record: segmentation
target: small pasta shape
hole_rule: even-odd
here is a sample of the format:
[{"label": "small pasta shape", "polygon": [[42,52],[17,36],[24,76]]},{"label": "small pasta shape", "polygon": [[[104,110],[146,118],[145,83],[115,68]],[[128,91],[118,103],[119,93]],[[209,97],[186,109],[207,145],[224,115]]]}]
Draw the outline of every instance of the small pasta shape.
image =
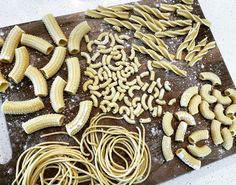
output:
[{"label": "small pasta shape", "polygon": [[235,136],[236,134],[236,119],[234,119],[232,125],[230,125],[229,129],[232,135]]},{"label": "small pasta shape", "polygon": [[106,11],[104,10],[108,11],[112,11],[116,12],[123,11],[128,11],[133,9],[133,5],[127,4],[123,4],[114,6],[108,8],[108,7],[99,6],[98,5],[97,10],[102,11]]},{"label": "small pasta shape", "polygon": [[165,134],[165,135],[169,136],[173,135],[174,131],[173,126],[172,128],[172,124],[173,114],[169,112],[166,112],[163,117],[162,122],[162,127],[163,131]]},{"label": "small pasta shape", "polygon": [[147,103],[149,111],[153,111],[153,104],[152,106],[154,98],[151,94],[148,99],[148,103]]},{"label": "small pasta shape", "polygon": [[124,21],[119,20],[115,18],[104,18],[104,20],[105,22],[114,26],[124,27],[131,30],[140,30],[141,26],[142,25],[136,24],[134,24],[128,21],[122,20]]},{"label": "small pasta shape", "polygon": [[9,83],[4,77],[0,71],[0,92],[3,93],[7,90],[10,84]]},{"label": "small pasta shape", "polygon": [[91,58],[89,54],[85,52],[81,52],[80,54],[82,54],[80,55],[86,59],[86,63],[89,64],[91,63]]},{"label": "small pasta shape", "polygon": [[219,103],[223,105],[227,105],[231,104],[232,101],[230,97],[228,96],[223,96],[221,92],[222,91],[216,90],[218,89],[213,89],[212,94],[215,98],[216,96],[217,102],[218,103]]},{"label": "small pasta shape", "polygon": [[139,123],[143,124],[144,123],[150,123],[151,122],[151,118],[147,117],[149,118],[141,118],[139,119]]},{"label": "small pasta shape", "polygon": [[207,101],[203,100],[200,104],[200,112],[201,114],[205,119],[212,120],[216,117],[215,116],[214,112],[210,110],[210,107]]},{"label": "small pasta shape", "polygon": [[207,130],[199,130],[192,132],[188,138],[189,143],[194,144],[195,144],[200,141],[203,140],[207,140],[209,137],[209,131]]},{"label": "small pasta shape", "polygon": [[214,108],[215,118],[223,124],[226,125],[231,125],[232,123],[232,119],[228,117],[224,114],[224,109],[223,105],[222,105],[218,103],[219,104],[216,104]]},{"label": "small pasta shape", "polygon": [[225,95],[230,97],[232,100],[233,104],[236,104],[236,90],[234,89],[228,88],[230,89],[227,89],[224,91]]},{"label": "small pasta shape", "polygon": [[84,21],[80,23],[76,26],[75,27],[72,31],[69,36],[68,45],[68,49],[70,54],[76,54],[80,52],[80,45],[81,41],[84,36],[85,35],[89,32],[91,31],[91,27],[88,25],[87,21]]},{"label": "small pasta shape", "polygon": [[48,114],[44,115],[38,116],[27,121],[22,124],[22,126],[24,130],[27,134],[30,134],[39,130],[44,129],[50,127],[55,127],[62,126],[62,125],[64,121],[64,115],[58,114]]},{"label": "small pasta shape", "polygon": [[139,90],[142,88],[140,86],[136,85],[132,86],[128,88],[128,93],[131,98],[134,96],[134,95],[133,91],[135,90]]},{"label": "small pasta shape", "polygon": [[128,19],[129,17],[129,13],[127,12],[116,12],[108,11],[104,10],[99,12],[100,11],[92,10],[87,10],[85,13],[86,16],[94,18],[104,18],[106,17],[115,18]]},{"label": "small pasta shape", "polygon": [[165,160],[168,161],[172,160],[174,157],[174,155],[172,151],[171,144],[171,137],[168,137],[164,135],[162,139],[162,152]]},{"label": "small pasta shape", "polygon": [[203,100],[205,100],[209,103],[211,104],[217,102],[216,96],[215,98],[214,96],[210,94],[212,91],[212,85],[208,84],[203,85],[200,89],[200,92],[199,92]]},{"label": "small pasta shape", "polygon": [[130,124],[135,124],[135,120],[130,118],[130,117],[125,114],[124,113],[123,117],[126,122]]},{"label": "small pasta shape", "polygon": [[130,114],[130,109],[126,106],[121,106],[119,110],[119,114],[122,114],[120,115],[125,114],[129,116]]},{"label": "small pasta shape", "polygon": [[159,92],[159,94],[158,98],[161,100],[164,98],[165,90],[164,88],[161,88]]},{"label": "small pasta shape", "polygon": [[0,36],[0,49],[4,43],[4,41]]},{"label": "small pasta shape", "polygon": [[192,24],[192,20],[172,20],[174,21],[167,20],[169,21],[165,20],[160,20],[160,23],[166,27],[173,27],[180,26],[178,27],[191,26]]},{"label": "small pasta shape", "polygon": [[234,116],[236,112],[236,104],[231,104],[231,105],[227,107],[225,111],[226,115],[232,119],[233,121],[235,117],[236,116]]},{"label": "small pasta shape", "polygon": [[222,129],[221,132],[223,140],[222,146],[227,150],[230,150],[232,148],[233,144],[233,137],[229,129],[225,127],[225,128]]},{"label": "small pasta shape", "polygon": [[191,126],[196,125],[196,123],[194,117],[192,115],[185,111],[179,111],[175,113],[176,118],[180,121],[184,121],[185,122],[189,125]]},{"label": "small pasta shape", "polygon": [[203,81],[207,80],[211,82],[213,86],[218,85],[222,85],[221,80],[219,77],[219,76],[212,72],[201,72],[199,75],[199,79],[203,80]]},{"label": "small pasta shape", "polygon": [[212,152],[211,148],[206,145],[201,146],[201,147],[194,145],[188,145],[187,148],[190,153],[194,156],[196,157],[200,157],[202,158],[207,156]]},{"label": "small pasta shape", "polygon": [[169,100],[168,105],[171,106],[175,104],[176,102],[176,98],[173,98]]},{"label": "small pasta shape", "polygon": [[87,33],[84,37],[86,43],[90,42],[90,39]]},{"label": "small pasta shape", "polygon": [[181,121],[178,126],[176,130],[175,137],[175,141],[182,142],[184,141],[185,134],[187,130],[187,125],[189,124],[185,123],[187,122]]},{"label": "small pasta shape", "polygon": [[160,10],[165,11],[175,12],[177,9],[182,9],[187,10],[191,12],[193,9],[193,7],[191,6],[180,4],[165,4],[161,3],[160,6]]},{"label": "small pasta shape", "polygon": [[221,133],[221,122],[220,122],[216,120],[212,120],[211,126],[210,131],[211,129],[211,136],[214,144],[217,145],[221,144],[223,143],[223,139]]},{"label": "small pasta shape", "polygon": [[191,26],[187,26],[187,27],[177,30],[171,30],[156,32],[155,35],[157,38],[169,37],[174,38],[172,37],[180,36],[188,34],[188,33],[191,29],[192,28]]},{"label": "small pasta shape", "polygon": [[189,102],[188,106],[188,110],[191,115],[194,115],[198,113],[199,111],[199,106],[202,100],[201,96],[197,94],[193,96]]}]

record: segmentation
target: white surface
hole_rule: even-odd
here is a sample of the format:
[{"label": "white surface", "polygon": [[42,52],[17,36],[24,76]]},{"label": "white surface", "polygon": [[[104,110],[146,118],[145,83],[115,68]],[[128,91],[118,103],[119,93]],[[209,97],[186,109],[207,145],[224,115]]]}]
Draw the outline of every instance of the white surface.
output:
[{"label": "white surface", "polygon": [[[1,9],[0,14],[0,27],[41,19],[42,16],[47,13],[52,13],[55,15],[61,15],[68,14],[85,10],[89,8],[95,8],[98,4],[103,5],[109,5],[118,4],[126,2],[132,2],[132,0],[115,0],[111,1],[97,0],[43,0],[39,1],[31,0],[9,0],[7,1],[1,0],[0,5]],[[206,17],[213,23],[211,28],[228,68],[235,83],[236,83],[236,44],[236,36],[235,32],[236,28],[236,0],[230,0],[224,1],[222,0],[199,0]],[[163,184],[168,185],[182,185],[187,184],[196,185],[211,184],[220,185],[224,184],[231,185],[236,184],[236,155],[234,155],[202,168],[201,170],[193,172],[177,178],[166,183]]]}]

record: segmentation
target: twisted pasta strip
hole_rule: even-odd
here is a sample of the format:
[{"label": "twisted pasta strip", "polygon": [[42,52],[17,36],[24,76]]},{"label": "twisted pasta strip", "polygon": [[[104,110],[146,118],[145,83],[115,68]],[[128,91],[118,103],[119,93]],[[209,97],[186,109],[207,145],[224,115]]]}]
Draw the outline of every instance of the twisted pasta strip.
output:
[{"label": "twisted pasta strip", "polygon": [[172,21],[160,20],[160,22],[163,26],[167,27],[171,27],[182,26],[180,27],[187,26],[191,26],[192,24],[192,20],[176,20]]},{"label": "twisted pasta strip", "polygon": [[113,18],[104,18],[104,21],[107,23],[115,26],[124,27],[128,29],[135,30],[140,30],[141,26],[142,25],[136,24],[134,24],[128,21],[123,21]]},{"label": "twisted pasta strip", "polygon": [[162,68],[168,70],[169,70],[180,76],[186,77],[187,75],[187,71],[179,69],[178,67],[172,64],[168,63],[164,61],[153,61],[152,66],[156,68]]},{"label": "twisted pasta strip", "polygon": [[193,10],[193,7],[191,6],[180,4],[165,4],[161,3],[160,6],[160,10],[164,11],[168,11],[173,12],[177,10],[178,9],[182,9],[186,10],[190,12]]},{"label": "twisted pasta strip", "polygon": [[212,26],[211,25],[211,22],[210,21],[206,19],[202,19],[198,16],[194,14],[193,14],[190,12],[186,10],[180,9],[177,10],[177,15],[185,17],[185,18],[194,20],[195,22],[199,22],[204,25],[208,27]]},{"label": "twisted pasta strip", "polygon": [[128,11],[133,9],[134,5],[124,4],[120,5],[117,5],[110,8],[111,9],[114,11],[120,12],[121,11]]},{"label": "twisted pasta strip", "polygon": [[99,12],[95,10],[88,10],[85,12],[85,16],[86,15],[93,18],[104,18],[106,17],[115,18],[128,19],[129,17],[129,13],[127,12],[117,12],[107,11],[103,11]]},{"label": "twisted pasta strip", "polygon": [[168,37],[174,37],[182,35],[186,35],[192,27],[190,26],[184,28],[183,29],[175,30],[170,30],[158,32],[155,33],[155,36],[159,38]]},{"label": "twisted pasta strip", "polygon": [[193,4],[193,0],[181,0],[183,3],[188,4]]}]

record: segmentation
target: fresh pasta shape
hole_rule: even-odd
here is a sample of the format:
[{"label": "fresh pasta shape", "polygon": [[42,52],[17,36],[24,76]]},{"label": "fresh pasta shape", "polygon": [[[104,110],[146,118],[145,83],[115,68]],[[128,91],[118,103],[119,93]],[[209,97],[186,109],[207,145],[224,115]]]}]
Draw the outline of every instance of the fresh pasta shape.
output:
[{"label": "fresh pasta shape", "polygon": [[176,130],[175,137],[175,141],[182,142],[184,141],[185,133],[186,133],[188,124],[186,122],[182,121],[181,121],[178,126]]},{"label": "fresh pasta shape", "polygon": [[185,77],[187,76],[187,71],[183,70],[179,68],[175,65],[164,61],[153,61],[152,66],[156,68],[162,68],[166,70],[168,70],[180,76]]},{"label": "fresh pasta shape", "polygon": [[0,36],[0,49],[4,43],[4,41]]},{"label": "fresh pasta shape", "polygon": [[225,128],[222,129],[221,132],[223,138],[223,142],[222,145],[226,150],[230,150],[232,148],[233,144],[233,137],[229,129],[225,127]]},{"label": "fresh pasta shape", "polygon": [[37,68],[30,65],[29,65],[25,72],[25,76],[29,78],[33,84],[34,88],[34,94],[37,96],[46,96],[48,95],[48,91],[47,82],[43,75]]},{"label": "fresh pasta shape", "polygon": [[[133,5],[127,4],[123,4],[119,5],[113,6],[109,8],[106,8],[106,11],[108,9],[109,10],[117,12],[124,11],[129,11],[133,9]],[[100,6],[99,6],[100,8],[102,7]]]},{"label": "fresh pasta shape", "polygon": [[155,35],[157,38],[169,37],[174,38],[172,37],[180,36],[188,34],[188,33],[191,29],[192,27],[190,26],[188,26],[182,29],[176,30],[171,30],[156,32]]},{"label": "fresh pasta shape", "polygon": [[7,90],[10,84],[4,77],[0,71],[0,92],[3,93]]},{"label": "fresh pasta shape", "polygon": [[13,57],[14,59],[15,49],[17,48],[22,36],[22,35],[24,32],[20,27],[16,26],[14,26],[9,33],[2,47],[2,49],[0,55],[0,60],[1,62],[12,63]]},{"label": "fresh pasta shape", "polygon": [[57,47],[56,47],[53,54],[51,59],[50,60],[44,67],[40,69],[46,78],[47,79],[48,79],[55,75],[60,69],[64,61],[66,54],[66,48],[64,47],[59,46]]},{"label": "fresh pasta shape", "polygon": [[85,52],[81,52],[80,54],[82,54],[80,55],[86,59],[86,63],[89,64],[91,63],[91,58],[89,54]]},{"label": "fresh pasta shape", "polygon": [[202,98],[202,99],[206,101],[210,104],[217,102],[216,96],[215,98],[214,96],[210,94],[212,90],[212,85],[208,84],[203,85],[200,89],[200,92],[199,92]]},{"label": "fresh pasta shape", "polygon": [[[180,106],[183,107],[187,107],[189,105],[190,101],[194,96],[198,94],[198,90],[199,90],[197,86],[192,86],[194,87],[190,87],[185,90],[181,96],[180,102]],[[191,106],[193,106],[192,104]]]},{"label": "fresh pasta shape", "polygon": [[218,103],[219,104],[216,104],[214,108],[215,118],[223,124],[226,125],[231,125],[232,123],[232,119],[228,117],[224,114],[224,109],[223,105],[222,105]]},{"label": "fresh pasta shape", "polygon": [[174,155],[171,148],[171,137],[168,137],[164,135],[162,141],[162,151],[164,158],[167,162],[173,159],[174,157]]},{"label": "fresh pasta shape", "polygon": [[211,132],[211,136],[214,144],[217,145],[221,144],[222,142],[223,144],[223,139],[221,133],[221,122],[220,122],[216,120],[212,120],[211,125],[211,129],[210,127]]},{"label": "fresh pasta shape", "polygon": [[213,89],[212,94],[215,98],[216,96],[217,102],[218,103],[219,103],[223,105],[227,105],[231,104],[232,101],[230,97],[228,96],[223,96],[221,92],[222,91],[216,90],[218,89]]},{"label": "fresh pasta shape", "polygon": [[200,104],[200,112],[201,114],[205,119],[212,120],[215,118],[215,115],[213,111],[211,111],[209,105],[207,101],[203,100]]},{"label": "fresh pasta shape", "polygon": [[197,94],[193,96],[189,102],[188,106],[188,110],[191,115],[194,115],[198,113],[199,111],[199,106],[202,100],[201,96]]},{"label": "fresh pasta shape", "polygon": [[194,145],[188,145],[187,148],[188,150],[193,156],[202,158],[207,156],[212,152],[211,148],[206,145],[201,146],[201,147]]},{"label": "fresh pasta shape", "polygon": [[196,123],[194,117],[192,115],[185,111],[177,111],[179,112],[175,112],[175,114],[176,118],[180,121],[184,121],[185,122],[189,125],[191,126],[196,125]]},{"label": "fresh pasta shape", "polygon": [[160,20],[160,22],[163,26],[168,27],[178,27],[176,26],[180,27],[191,26],[192,24],[192,20],[176,20],[172,21],[168,20],[169,21],[165,20]]},{"label": "fresh pasta shape", "polygon": [[221,80],[219,77],[219,76],[212,72],[201,72],[199,75],[199,79],[203,80],[203,81],[207,80],[211,82],[213,86],[218,85],[222,85]]},{"label": "fresh pasta shape", "polygon": [[100,11],[101,12],[94,10],[87,10],[85,13],[86,16],[94,18],[104,18],[106,17],[115,18],[128,19],[129,17],[129,13],[127,12],[120,12],[122,11],[117,12],[107,11],[108,10]]},{"label": "fresh pasta shape", "polygon": [[234,114],[235,116],[236,110],[236,104],[231,104],[231,105],[227,107],[225,111],[226,115],[232,119],[232,121],[235,117]]},{"label": "fresh pasta shape", "polygon": [[47,41],[39,37],[32,35],[23,33],[21,39],[21,44],[25,46],[27,46],[36,50],[46,55],[48,55],[53,51],[54,47],[54,46]]},{"label": "fresh pasta shape", "polygon": [[42,129],[44,129],[50,127],[55,127],[62,126],[62,125],[64,121],[64,115],[58,114],[48,114],[44,115],[38,116],[27,121],[22,124],[22,126],[24,130],[27,134],[30,134]]},{"label": "fresh pasta shape", "polygon": [[181,0],[183,3],[191,5],[193,4],[194,0]]},{"label": "fresh pasta shape", "polygon": [[193,10],[193,7],[188,5],[178,4],[165,4],[161,3],[159,8],[161,9],[159,10],[166,11],[174,12],[178,9],[182,9],[186,10],[190,12]]},{"label": "fresh pasta shape", "polygon": [[232,125],[230,125],[229,129],[232,135],[235,136],[236,134],[236,119],[234,119]]},{"label": "fresh pasta shape", "polygon": [[150,123],[151,122],[151,118],[147,117],[149,118],[141,118],[139,119],[139,123],[143,124],[144,123]]},{"label": "fresh pasta shape", "polygon": [[187,165],[192,168],[196,170],[200,169],[201,165],[201,161],[195,158],[188,153],[185,149],[181,148],[177,149],[176,153],[177,157]]},{"label": "fresh pasta shape", "polygon": [[74,58],[68,58],[66,61],[67,66],[68,70],[68,78],[67,83],[65,89],[65,91],[72,95],[75,95],[79,87],[81,76],[80,70],[80,66],[79,61],[77,57],[72,57]]},{"label": "fresh pasta shape", "polygon": [[63,95],[64,89],[66,85],[66,81],[64,80],[59,76],[57,76],[54,80],[51,87],[50,94],[50,100],[53,110],[58,113],[62,112],[64,110],[65,106]]},{"label": "fresh pasta shape", "polygon": [[207,130],[199,130],[192,132],[188,138],[189,143],[194,144],[195,144],[200,141],[203,140],[207,140],[209,137],[209,131]]},{"label": "fresh pasta shape", "polygon": [[8,76],[17,84],[23,80],[24,76],[24,74],[26,70],[29,65],[29,54],[26,48],[23,46],[24,47],[17,48],[15,51],[15,64],[13,68],[9,74]]},{"label": "fresh pasta shape", "polygon": [[134,24],[128,21],[122,20],[122,21],[115,18],[104,18],[104,20],[105,22],[114,26],[124,27],[131,30],[140,30],[141,26],[142,25],[136,24]]},{"label": "fresh pasta shape", "polygon": [[80,51],[80,45],[81,41],[84,36],[85,35],[89,32],[91,31],[91,27],[88,25],[87,21],[84,21],[80,23],[76,26],[75,27],[72,31],[69,36],[68,45],[68,49],[70,54],[78,54]]},{"label": "fresh pasta shape", "polygon": [[44,108],[45,107],[43,101],[42,102],[41,98],[37,97],[29,100],[19,101],[13,101],[5,100],[3,103],[1,108],[3,113],[6,114],[26,114],[35,112],[40,110]]},{"label": "fresh pasta shape", "polygon": [[60,27],[57,21],[53,15],[52,14],[49,14],[45,15],[42,19],[42,20],[47,30],[54,42],[56,44],[59,46],[66,46],[67,42],[67,39]]},{"label": "fresh pasta shape", "polygon": [[169,136],[173,135],[174,131],[173,126],[172,128],[172,124],[173,114],[169,112],[166,112],[163,117],[162,122],[162,128],[164,133],[168,136]]},{"label": "fresh pasta shape", "polygon": [[232,100],[233,104],[236,104],[236,90],[231,88],[229,88],[224,91],[225,95],[230,97]]},{"label": "fresh pasta shape", "polygon": [[66,129],[69,135],[72,136],[79,132],[81,130],[88,120],[89,119],[93,104],[93,102],[88,100],[80,102],[79,107],[79,111],[75,118],[70,122],[71,123],[66,124]]}]

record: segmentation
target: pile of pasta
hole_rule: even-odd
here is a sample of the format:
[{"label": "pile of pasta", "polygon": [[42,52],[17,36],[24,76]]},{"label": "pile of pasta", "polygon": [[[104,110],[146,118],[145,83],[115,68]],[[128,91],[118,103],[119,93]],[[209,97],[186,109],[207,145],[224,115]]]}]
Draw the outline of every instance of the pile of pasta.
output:
[{"label": "pile of pasta", "polygon": [[[199,79],[203,81],[210,81],[212,84],[205,84],[201,86],[200,91],[198,86],[190,87],[184,91],[180,99],[180,106],[188,109],[185,111],[179,111],[174,113],[175,117],[180,121],[175,132],[174,141],[177,142],[184,142],[186,132],[188,127],[195,126],[196,124],[194,116],[200,112],[201,116],[205,119],[211,121],[210,129],[212,142],[213,141],[214,145],[218,145],[222,144],[225,150],[230,150],[233,145],[233,138],[236,134],[236,120],[235,116],[236,112],[236,90],[230,88],[225,90],[223,96],[221,91],[215,87],[222,84],[221,80],[215,73],[209,72],[203,72],[199,74]],[[181,160],[193,169],[199,169],[201,166],[201,160],[196,158],[203,158],[209,155],[212,151],[210,147],[206,144],[199,146],[199,141],[208,140],[210,136],[208,128],[194,131],[188,137],[188,143],[187,148],[188,152],[183,148],[179,148],[174,152]],[[166,161],[173,160],[174,156],[171,145],[172,135],[174,135],[174,130],[172,124],[173,114],[169,112],[166,112],[163,117],[162,124],[164,134],[162,141],[162,147],[163,155]]]}]

